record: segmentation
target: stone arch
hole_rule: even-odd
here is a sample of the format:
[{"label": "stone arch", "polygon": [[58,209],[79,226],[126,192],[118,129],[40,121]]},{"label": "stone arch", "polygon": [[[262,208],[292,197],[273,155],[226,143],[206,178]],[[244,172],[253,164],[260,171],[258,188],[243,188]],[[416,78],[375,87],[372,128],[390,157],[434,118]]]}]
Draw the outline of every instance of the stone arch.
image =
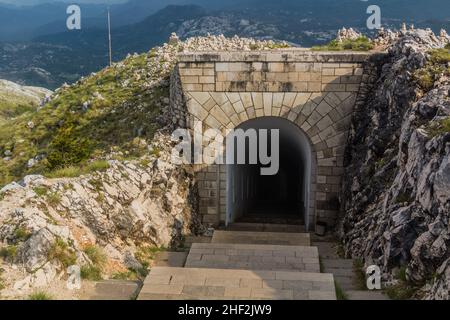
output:
[{"label": "stone arch", "polygon": [[[351,115],[356,98],[356,94],[351,92],[186,92],[186,98],[188,114],[188,123],[192,126],[194,120],[202,121],[204,130],[208,128],[220,129],[225,136],[227,129],[232,129],[249,120],[264,117],[279,117],[289,120],[301,129],[311,143],[316,163],[316,170],[312,179],[314,183],[311,188],[311,208],[308,229],[312,228],[315,221],[320,220],[332,224],[339,209],[338,193],[343,171],[343,156],[350,123]],[[220,216],[221,221],[226,221],[226,196],[219,187],[216,193],[220,194],[219,198]],[[218,168],[219,186],[224,184],[226,172],[225,168]]]}]

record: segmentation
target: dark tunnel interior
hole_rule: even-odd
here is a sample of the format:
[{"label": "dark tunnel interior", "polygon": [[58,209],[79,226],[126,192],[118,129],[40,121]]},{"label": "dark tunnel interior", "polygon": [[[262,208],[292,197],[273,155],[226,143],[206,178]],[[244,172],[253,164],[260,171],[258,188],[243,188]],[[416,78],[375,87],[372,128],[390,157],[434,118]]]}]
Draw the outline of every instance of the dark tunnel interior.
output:
[{"label": "dark tunnel interior", "polygon": [[306,213],[309,185],[311,153],[309,142],[301,130],[287,119],[271,117],[264,117],[250,120],[240,125],[237,129],[241,129],[247,132],[248,129],[255,129],[257,133],[257,150],[260,151],[261,129],[267,129],[269,137],[266,145],[272,160],[276,159],[276,154],[271,155],[270,152],[274,137],[270,130],[279,129],[279,171],[273,175],[261,175],[261,169],[270,165],[262,165],[259,155],[257,164],[249,164],[249,153],[251,149],[250,145],[256,142],[246,138],[245,153],[246,164],[237,164],[237,142],[234,147],[234,164],[228,164],[227,184],[228,188],[227,218],[229,222],[295,223],[304,223],[304,217]]}]

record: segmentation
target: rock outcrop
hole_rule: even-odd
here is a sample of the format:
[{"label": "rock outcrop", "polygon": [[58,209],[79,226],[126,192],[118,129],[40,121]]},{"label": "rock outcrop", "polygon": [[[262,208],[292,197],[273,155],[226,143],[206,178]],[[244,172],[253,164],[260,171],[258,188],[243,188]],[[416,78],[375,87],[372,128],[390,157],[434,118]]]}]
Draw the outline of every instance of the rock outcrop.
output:
[{"label": "rock outcrop", "polygon": [[383,268],[385,280],[396,282],[393,276],[397,268],[406,268],[406,279],[422,289],[420,297],[431,299],[450,299],[449,291],[450,285],[449,247],[450,243],[450,132],[442,127],[442,121],[450,118],[450,81],[445,77],[436,83],[431,91],[422,94],[413,76],[416,71],[424,66],[429,58],[429,50],[444,47],[447,43],[428,30],[410,30],[394,36],[388,35],[392,40],[389,47],[389,56],[380,65],[378,78],[366,103],[356,111],[346,157],[346,170],[342,195],[343,211],[340,234],[344,242],[347,255],[364,259],[367,265],[376,264]]},{"label": "rock outcrop", "polygon": [[35,103],[36,105],[40,103],[46,97],[51,95],[52,93],[51,91],[44,88],[27,86],[22,86],[13,82],[5,80],[0,80],[0,103],[2,100],[6,100],[6,102],[11,99],[23,101],[27,101]]},{"label": "rock outcrop", "polygon": [[76,253],[78,266],[86,264],[86,258],[82,250],[91,245],[95,245],[104,248],[109,260],[109,264],[114,266],[109,274],[134,267],[130,259],[140,246],[169,247],[179,245],[185,235],[199,232],[200,221],[197,215],[196,190],[193,174],[189,167],[182,168],[170,163],[170,152],[172,143],[168,137],[162,134],[155,137],[152,148],[159,150],[157,155],[148,155],[139,160],[121,162],[114,160],[109,161],[109,169],[103,172],[97,172],[76,178],[47,179],[42,176],[28,176],[18,183],[9,185],[2,189],[2,201],[0,201],[0,237],[4,250],[14,247],[15,255],[8,258],[7,270],[18,270],[15,276],[10,275],[3,280],[17,279],[7,284],[16,290],[4,291],[5,295],[25,292],[33,287],[42,287],[50,285],[56,278],[65,271],[60,261],[49,258],[49,252],[57,240],[69,245],[71,250]]}]

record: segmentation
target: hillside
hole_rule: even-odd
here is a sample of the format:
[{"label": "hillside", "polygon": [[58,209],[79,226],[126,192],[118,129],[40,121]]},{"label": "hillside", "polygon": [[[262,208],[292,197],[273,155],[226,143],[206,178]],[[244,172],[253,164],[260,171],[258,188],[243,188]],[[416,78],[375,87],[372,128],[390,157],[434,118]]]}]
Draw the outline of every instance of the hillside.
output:
[{"label": "hillside", "polygon": [[[27,174],[38,173],[58,174],[57,170],[75,165],[77,166],[98,158],[112,157],[121,158],[138,157],[147,150],[140,148],[140,139],[150,140],[161,124],[159,117],[169,105],[169,76],[176,59],[176,54],[183,50],[213,50],[224,45],[224,38],[206,38],[192,39],[185,42],[154,49],[145,54],[128,56],[125,60],[77,82],[70,86],[64,86],[56,91],[47,103],[35,113],[26,113],[14,119],[6,126],[0,127],[0,153],[10,155],[7,160],[0,160],[0,185],[4,185]],[[253,40],[247,40],[248,44],[231,41],[230,48],[246,46],[248,51],[250,42],[255,49],[272,46],[272,42],[257,42]]]}]

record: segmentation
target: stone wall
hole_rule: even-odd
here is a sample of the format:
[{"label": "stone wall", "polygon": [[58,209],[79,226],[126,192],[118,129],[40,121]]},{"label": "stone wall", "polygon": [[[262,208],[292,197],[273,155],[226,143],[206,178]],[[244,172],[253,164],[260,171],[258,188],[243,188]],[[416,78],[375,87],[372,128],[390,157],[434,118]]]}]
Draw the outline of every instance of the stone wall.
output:
[{"label": "stone wall", "polygon": [[[364,101],[363,96],[370,81],[370,66],[367,62],[371,55],[366,53],[341,53],[315,52],[299,49],[277,51],[202,53],[181,54],[176,77],[180,77],[187,109],[187,124],[191,129],[195,120],[202,120],[204,128],[217,128],[225,134],[225,129],[231,129],[250,119],[269,116],[283,117],[299,126],[309,139],[313,151],[312,161],[315,165],[312,170],[309,216],[311,223],[308,227],[313,228],[315,220],[326,221],[330,226],[334,224],[339,208],[339,195],[343,170],[343,158],[353,109],[356,101]],[[203,216],[203,222],[209,224],[218,224],[226,220],[226,165],[197,166],[200,194],[200,211]],[[175,108],[179,114],[186,107],[179,103]]]}]

